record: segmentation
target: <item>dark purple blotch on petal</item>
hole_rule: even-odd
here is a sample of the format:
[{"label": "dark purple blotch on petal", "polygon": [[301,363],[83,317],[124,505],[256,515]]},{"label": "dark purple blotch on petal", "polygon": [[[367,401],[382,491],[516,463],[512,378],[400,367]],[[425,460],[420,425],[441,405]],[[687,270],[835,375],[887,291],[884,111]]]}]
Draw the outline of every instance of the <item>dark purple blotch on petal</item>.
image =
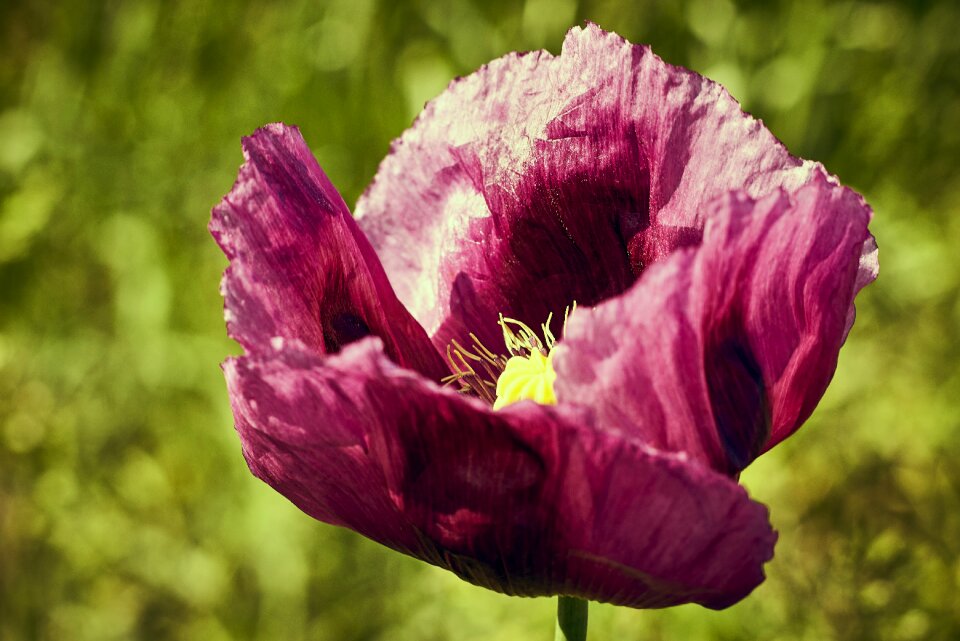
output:
[{"label": "dark purple blotch on petal", "polygon": [[771,412],[762,370],[749,345],[735,337],[730,337],[737,331],[721,327],[716,330],[719,338],[708,338],[708,348],[704,365],[707,377],[706,382],[720,443],[732,471],[738,472],[747,466],[761,451],[770,431]]}]

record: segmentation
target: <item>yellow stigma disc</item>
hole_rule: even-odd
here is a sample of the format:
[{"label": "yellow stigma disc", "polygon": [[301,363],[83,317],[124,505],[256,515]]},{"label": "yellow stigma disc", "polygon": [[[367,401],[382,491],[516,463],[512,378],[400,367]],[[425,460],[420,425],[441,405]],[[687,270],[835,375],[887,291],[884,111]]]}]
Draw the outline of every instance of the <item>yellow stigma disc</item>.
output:
[{"label": "yellow stigma disc", "polygon": [[556,375],[552,361],[552,353],[545,356],[538,350],[533,350],[529,357],[516,355],[509,358],[503,371],[497,380],[496,387],[496,399],[493,406],[495,411],[507,405],[523,400],[532,400],[540,404],[551,405],[557,402],[553,387]]}]

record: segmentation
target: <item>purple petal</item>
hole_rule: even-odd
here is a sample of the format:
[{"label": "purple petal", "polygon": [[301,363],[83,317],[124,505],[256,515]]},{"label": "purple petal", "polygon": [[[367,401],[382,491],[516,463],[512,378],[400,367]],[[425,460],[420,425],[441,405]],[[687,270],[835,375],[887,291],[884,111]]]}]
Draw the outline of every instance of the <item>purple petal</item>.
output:
[{"label": "purple petal", "polygon": [[592,406],[600,423],[630,433],[660,449],[686,453],[720,471],[735,475],[760,453],[796,430],[814,409],[835,371],[839,350],[848,332],[856,292],[876,275],[876,246],[866,228],[872,213],[859,196],[820,175],[790,196],[781,190],[757,202],[738,192],[722,197],[706,210],[708,219],[701,246],[678,251],[649,270],[631,291],[594,309],[578,311],[569,322],[555,358],[558,401]]},{"label": "purple petal", "polygon": [[559,317],[572,300],[588,306],[626,291],[646,266],[680,247],[700,242],[706,202],[731,189],[742,189],[756,198],[779,186],[795,187],[809,180],[816,166],[792,157],[760,122],[747,115],[722,87],[686,69],[667,65],[650,51],[591,25],[569,31],[559,58],[544,52],[509,55],[454,83],[427,107],[415,124],[396,142],[357,207],[357,218],[380,256],[398,294],[440,347],[471,330],[496,345],[498,312],[537,326],[552,312]]},{"label": "purple petal", "polygon": [[266,349],[279,339],[296,339],[322,353],[334,353],[350,342],[371,334],[382,337],[389,357],[438,381],[448,370],[420,326],[397,299],[372,248],[351,217],[346,205],[317,163],[296,128],[275,124],[266,126],[243,140],[245,162],[231,191],[214,210],[209,229],[231,262],[222,283],[229,334],[251,352]]},{"label": "purple petal", "polygon": [[738,601],[763,580],[762,564],[771,558],[775,536],[767,522],[767,512],[731,480],[680,456],[660,453],[636,441],[593,428],[563,410],[523,402],[497,414],[479,402],[436,385],[384,358],[379,341],[369,339],[353,344],[334,357],[320,358],[289,344],[282,350],[227,361],[226,372],[237,425],[250,469],[309,514],[321,520],[345,526],[392,547],[452,571],[468,581],[509,594],[528,595],[568,594],[635,607],[658,607],[694,601],[717,609]]}]

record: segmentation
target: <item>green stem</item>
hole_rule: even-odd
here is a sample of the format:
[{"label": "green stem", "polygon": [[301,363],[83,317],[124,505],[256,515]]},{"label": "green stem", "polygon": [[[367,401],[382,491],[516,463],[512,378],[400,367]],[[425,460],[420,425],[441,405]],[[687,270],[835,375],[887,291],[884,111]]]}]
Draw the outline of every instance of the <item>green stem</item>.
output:
[{"label": "green stem", "polygon": [[588,602],[577,598],[565,596],[559,596],[558,600],[557,621],[555,637],[555,641],[585,641],[587,637],[588,609]]}]

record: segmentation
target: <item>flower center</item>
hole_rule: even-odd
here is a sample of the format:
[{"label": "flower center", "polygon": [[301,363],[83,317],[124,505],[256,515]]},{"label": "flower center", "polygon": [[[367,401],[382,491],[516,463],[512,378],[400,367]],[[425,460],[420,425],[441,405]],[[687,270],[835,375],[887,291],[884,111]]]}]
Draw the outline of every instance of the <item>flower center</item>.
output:
[{"label": "flower center", "polygon": [[[557,404],[553,386],[556,376],[552,360],[553,347],[557,341],[550,328],[552,313],[541,327],[542,338],[528,326],[520,321],[505,317],[501,314],[498,322],[502,330],[504,343],[509,356],[497,354],[482,344],[474,333],[469,334],[472,344],[468,349],[455,340],[448,346],[446,356],[453,372],[442,381],[448,384],[456,382],[460,385],[460,391],[474,394],[485,400],[498,410],[510,404],[523,400],[530,400],[542,404]],[[564,327],[569,316],[576,308],[576,302],[564,312]]]}]

